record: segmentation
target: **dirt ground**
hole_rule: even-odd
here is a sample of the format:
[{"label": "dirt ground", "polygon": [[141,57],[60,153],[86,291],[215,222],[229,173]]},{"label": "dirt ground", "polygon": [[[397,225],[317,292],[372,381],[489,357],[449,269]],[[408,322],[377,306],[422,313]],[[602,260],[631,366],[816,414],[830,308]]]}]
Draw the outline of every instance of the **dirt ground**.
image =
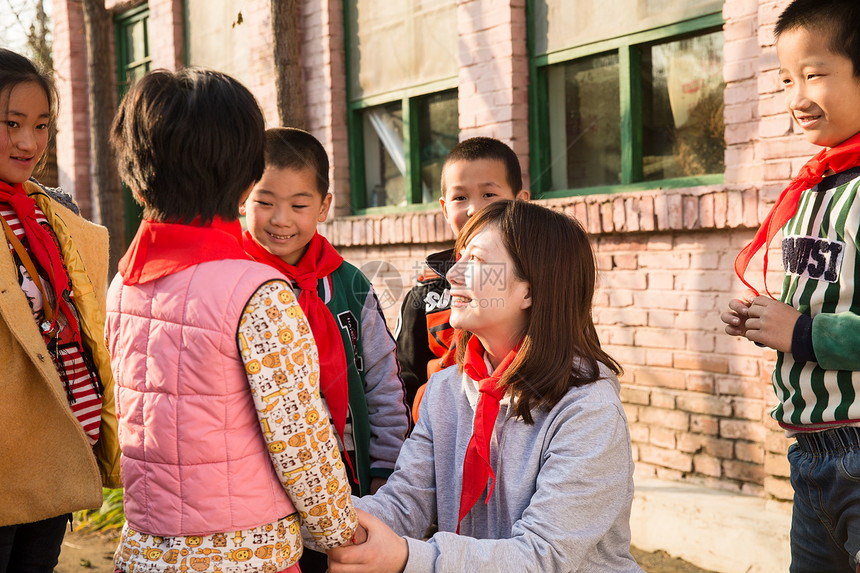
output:
[{"label": "dirt ground", "polygon": [[[113,553],[117,541],[116,536],[107,536],[75,532],[66,534],[59,563],[54,573],[113,573],[112,561]],[[631,551],[639,563],[647,573],[712,573],[679,559],[672,558],[662,551],[651,553],[641,551],[633,547]]]}]

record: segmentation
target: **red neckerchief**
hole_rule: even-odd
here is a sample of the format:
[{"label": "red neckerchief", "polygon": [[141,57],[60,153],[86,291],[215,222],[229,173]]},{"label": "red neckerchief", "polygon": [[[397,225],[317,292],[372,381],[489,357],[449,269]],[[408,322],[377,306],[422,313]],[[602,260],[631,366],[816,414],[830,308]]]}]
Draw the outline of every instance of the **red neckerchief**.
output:
[{"label": "red neckerchief", "polygon": [[216,218],[209,225],[201,226],[195,223],[187,224],[160,222],[144,219],[141,224],[135,237],[126,253],[119,262],[118,269],[125,285],[134,285],[151,281],[177,272],[196,264],[216,260],[239,259],[251,259],[242,247],[241,226],[237,220],[228,223]]},{"label": "red neckerchief", "polygon": [[312,238],[304,255],[295,267],[269,252],[254,239],[247,230],[244,234],[244,248],[256,260],[274,267],[282,272],[300,288],[299,304],[308,319],[314,338],[319,350],[320,378],[320,390],[327,404],[336,430],[343,444],[343,439],[348,407],[348,390],[345,352],[340,330],[332,314],[318,294],[318,280],[329,275],[343,264],[343,259],[325,238],[318,233]]},{"label": "red neckerchief", "polygon": [[803,191],[812,187],[822,180],[825,172],[829,170],[839,173],[860,164],[860,132],[835,147],[823,149],[804,165],[797,176],[781,194],[751,241],[738,255],[735,262],[735,271],[743,283],[758,295],[760,293],[744,279],[744,274],[751,260],[758,250],[764,247],[764,258],[763,271],[765,292],[774,299],[767,288],[768,246],[775,235],[793,216],[797,210],[800,196]]},{"label": "red neckerchief", "polygon": [[490,443],[501,400],[507,390],[507,386],[499,386],[499,380],[516,357],[521,343],[511,350],[498,367],[489,375],[484,358],[484,349],[478,337],[473,335],[467,344],[463,368],[465,373],[473,380],[479,383],[480,396],[476,411],[472,436],[467,447],[463,467],[463,475],[457,531],[459,535],[460,523],[480,497],[487,485],[487,480],[491,480],[489,491],[487,495],[487,504],[491,496],[495,483],[495,475],[489,462]]},{"label": "red neckerchief", "polygon": [[[41,268],[47,273],[47,277],[53,289],[55,301],[54,324],[51,324],[49,330],[53,332],[60,312],[65,316],[73,334],[73,340],[82,347],[79,323],[75,313],[69,305],[69,278],[59,249],[53,234],[39,224],[36,218],[36,201],[28,196],[22,183],[18,183],[13,186],[0,180],[0,200],[8,203],[14,211],[25,233],[30,251]],[[47,298],[44,303],[49,304]]]}]

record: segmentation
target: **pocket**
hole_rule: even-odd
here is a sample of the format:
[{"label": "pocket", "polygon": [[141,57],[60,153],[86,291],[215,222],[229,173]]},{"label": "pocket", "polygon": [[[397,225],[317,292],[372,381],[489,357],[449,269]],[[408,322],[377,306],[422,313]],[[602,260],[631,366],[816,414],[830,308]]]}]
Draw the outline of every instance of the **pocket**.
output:
[{"label": "pocket", "polygon": [[840,456],[838,466],[840,474],[847,479],[860,483],[860,450],[856,449],[853,449],[846,452]]}]

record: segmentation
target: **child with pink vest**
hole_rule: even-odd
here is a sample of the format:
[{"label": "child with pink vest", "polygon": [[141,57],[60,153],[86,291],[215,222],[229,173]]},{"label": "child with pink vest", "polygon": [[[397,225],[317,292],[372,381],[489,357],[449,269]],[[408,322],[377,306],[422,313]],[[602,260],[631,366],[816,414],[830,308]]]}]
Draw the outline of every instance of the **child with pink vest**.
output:
[{"label": "child with pink vest", "polygon": [[153,572],[182,570],[259,571],[298,571],[297,561],[302,552],[300,524],[322,549],[350,543],[357,526],[348,481],[319,391],[318,354],[308,323],[288,285],[277,270],[249,259],[242,248],[237,206],[263,172],[264,121],[253,95],[232,78],[215,72],[189,69],[177,72],[154,71],[136,83],[124,100],[114,122],[112,137],[122,176],[144,207],[144,220],[109,290],[106,333],[116,384],[126,521],[114,560],[118,571]]}]

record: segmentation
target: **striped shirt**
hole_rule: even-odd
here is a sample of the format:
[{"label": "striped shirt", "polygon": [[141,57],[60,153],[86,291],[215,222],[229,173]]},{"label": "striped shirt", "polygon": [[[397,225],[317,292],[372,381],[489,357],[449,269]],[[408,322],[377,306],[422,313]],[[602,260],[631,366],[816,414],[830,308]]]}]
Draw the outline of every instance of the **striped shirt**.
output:
[{"label": "striped shirt", "polygon": [[[58,316],[59,331],[56,345],[46,343],[55,364],[60,374],[68,383],[69,402],[72,412],[84,430],[91,445],[95,444],[99,436],[102,400],[96,391],[94,375],[83,356],[83,350],[79,344],[73,340],[70,325],[62,318]],[[8,244],[18,270],[18,282],[29,300],[37,326],[44,321],[44,302],[41,291],[37,288],[29,273],[21,263],[11,244]],[[29,251],[29,246],[24,230],[17,216],[8,203],[0,202],[0,214],[6,221],[16,236]],[[51,284],[40,269],[39,273],[43,287],[49,291],[47,295],[49,299],[53,299],[54,295]],[[48,227],[48,221],[40,209],[36,206],[36,219],[41,226]],[[71,305],[74,309],[74,301],[70,290]]]},{"label": "striped shirt", "polygon": [[812,340],[817,362],[796,362],[790,353],[778,352],[773,381],[779,403],[771,415],[788,430],[807,431],[860,422],[860,400],[856,399],[860,386],[860,293],[854,287],[860,284],[860,267],[857,260],[860,249],[860,166],[827,178],[801,195],[797,212],[784,226],[782,246],[785,273],[781,301],[812,317]]}]

